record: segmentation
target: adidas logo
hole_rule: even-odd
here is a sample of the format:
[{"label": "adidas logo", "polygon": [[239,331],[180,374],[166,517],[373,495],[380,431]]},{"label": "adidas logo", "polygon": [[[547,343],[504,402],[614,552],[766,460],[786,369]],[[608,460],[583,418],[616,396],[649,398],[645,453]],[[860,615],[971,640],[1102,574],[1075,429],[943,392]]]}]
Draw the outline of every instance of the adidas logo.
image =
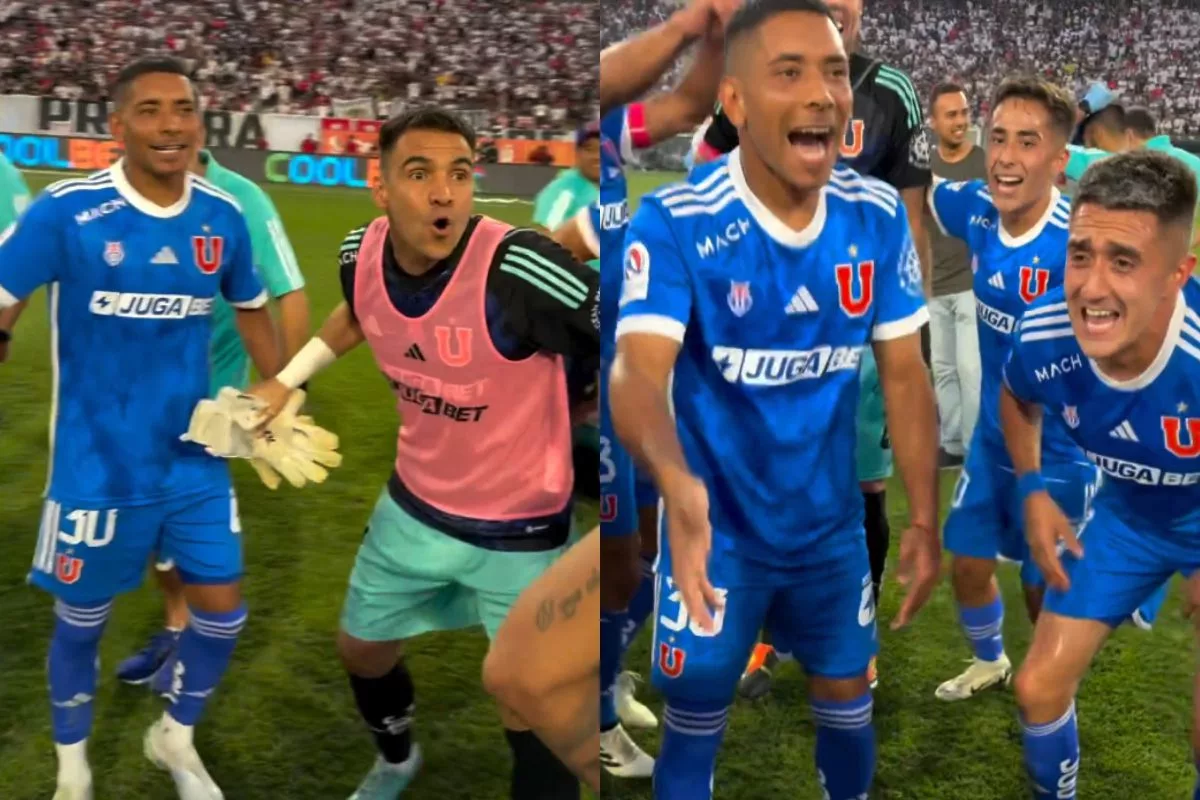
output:
[{"label": "adidas logo", "polygon": [[1110,432],[1110,437],[1132,442],[1140,442],[1130,423],[1127,419]]},{"label": "adidas logo", "polygon": [[802,285],[796,292],[787,306],[784,312],[788,315],[793,315],[811,313],[819,310],[818,306],[808,289]]},{"label": "adidas logo", "polygon": [[1001,290],[1005,290],[1005,286],[1002,274],[998,272],[988,280],[988,284],[994,288]]},{"label": "adidas logo", "polygon": [[426,359],[418,345],[414,343],[406,352],[405,355],[408,358],[424,362]]},{"label": "adidas logo", "polygon": [[150,264],[161,265],[178,265],[178,260],[173,250],[168,246],[163,246],[151,260]]}]

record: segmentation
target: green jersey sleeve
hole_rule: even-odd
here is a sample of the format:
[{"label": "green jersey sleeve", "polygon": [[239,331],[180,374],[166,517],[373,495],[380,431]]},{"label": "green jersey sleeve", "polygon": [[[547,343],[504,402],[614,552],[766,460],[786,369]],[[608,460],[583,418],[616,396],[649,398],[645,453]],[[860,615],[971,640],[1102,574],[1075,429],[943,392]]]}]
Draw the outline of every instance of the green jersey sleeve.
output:
[{"label": "green jersey sleeve", "polygon": [[21,172],[5,158],[0,173],[0,230],[6,229],[18,219],[31,202],[31,193]]},{"label": "green jersey sleeve", "polygon": [[284,229],[282,221],[270,197],[259,187],[255,186],[253,192],[247,192],[240,200],[250,231],[255,263],[259,270],[261,279],[274,299],[304,288],[305,284],[295,253]]},{"label": "green jersey sleeve", "polygon": [[1109,152],[1102,150],[1082,147],[1074,145],[1068,145],[1069,159],[1063,174],[1071,181],[1078,182],[1082,177],[1087,168],[1096,162],[1110,156]]}]

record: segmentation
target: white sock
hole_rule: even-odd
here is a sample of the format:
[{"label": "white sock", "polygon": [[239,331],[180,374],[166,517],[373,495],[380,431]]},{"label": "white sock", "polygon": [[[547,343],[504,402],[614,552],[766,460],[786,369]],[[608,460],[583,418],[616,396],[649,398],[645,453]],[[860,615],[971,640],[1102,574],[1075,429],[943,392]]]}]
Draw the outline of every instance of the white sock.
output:
[{"label": "white sock", "polygon": [[57,756],[59,776],[69,775],[74,776],[90,775],[90,768],[87,758],[86,746],[87,740],[85,739],[79,742],[67,745],[55,744]]},{"label": "white sock", "polygon": [[168,711],[164,713],[160,723],[164,737],[173,748],[193,748],[194,727],[180,723],[171,716]]}]

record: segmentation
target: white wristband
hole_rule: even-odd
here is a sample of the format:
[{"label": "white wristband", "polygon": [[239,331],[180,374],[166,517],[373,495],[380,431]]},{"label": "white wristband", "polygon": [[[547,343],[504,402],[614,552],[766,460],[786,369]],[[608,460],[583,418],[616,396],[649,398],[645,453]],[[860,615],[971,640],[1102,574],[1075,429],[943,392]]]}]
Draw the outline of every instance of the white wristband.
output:
[{"label": "white wristband", "polygon": [[314,337],[302,348],[283,370],[275,376],[277,380],[290,389],[294,389],[303,384],[320,371],[333,363],[337,360],[337,354],[319,337]]}]

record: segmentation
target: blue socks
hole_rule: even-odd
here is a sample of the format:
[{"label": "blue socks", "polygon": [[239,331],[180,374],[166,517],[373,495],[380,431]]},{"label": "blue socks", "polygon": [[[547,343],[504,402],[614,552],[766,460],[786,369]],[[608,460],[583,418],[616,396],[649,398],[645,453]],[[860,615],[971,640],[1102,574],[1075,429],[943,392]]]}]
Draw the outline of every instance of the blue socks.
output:
[{"label": "blue socks", "polygon": [[1004,652],[1002,633],[1003,613],[1003,603],[998,594],[996,599],[988,605],[974,608],[959,607],[960,622],[977,658],[984,661],[997,661]]},{"label": "blue socks", "polygon": [[1075,706],[1073,701],[1071,706],[1063,716],[1053,722],[1037,725],[1031,725],[1022,720],[1025,761],[1033,787],[1033,797],[1066,800],[1077,797],[1076,788],[1079,767],[1080,753]]},{"label": "blue socks", "polygon": [[654,585],[653,560],[643,556],[640,561],[642,573],[642,577],[638,587],[629,605],[623,630],[622,649],[627,649],[636,638],[653,610],[655,589]]},{"label": "blue socks", "polygon": [[875,736],[872,721],[873,704],[871,693],[850,701],[811,700],[813,717],[817,727],[815,753],[818,776],[829,800],[858,800],[866,797],[872,784],[876,752]]},{"label": "blue socks", "polygon": [[610,730],[618,724],[617,714],[615,709],[614,686],[624,650],[622,643],[622,631],[626,616],[626,612],[610,612],[601,610],[600,619],[600,684],[601,688],[600,707],[600,728],[602,732]]},{"label": "blue socks", "polygon": [[180,724],[194,726],[200,718],[209,697],[215,689],[228,666],[239,635],[244,627],[247,617],[247,607],[243,604],[233,612],[214,613],[192,610],[189,624],[181,636],[171,693],[172,705],[168,713]]},{"label": "blue socks", "polygon": [[48,672],[54,742],[61,745],[75,744],[87,738],[92,726],[94,711],[93,704],[97,681],[99,643],[112,606],[112,601],[74,606],[57,600],[54,607],[56,619],[48,656]]},{"label": "blue socks", "polygon": [[600,668],[600,684],[602,688],[600,702],[600,728],[601,732],[613,729],[619,722],[615,707],[614,684],[619,673],[624,652],[636,638],[654,608],[654,575],[652,569],[653,562],[643,557],[641,561],[642,578],[627,611],[619,612],[601,611],[600,642],[601,653]]},{"label": "blue socks", "polygon": [[729,710],[727,706],[717,708],[711,703],[669,699],[665,708],[662,741],[653,776],[653,797],[657,800],[711,800],[715,759],[726,728]]}]

